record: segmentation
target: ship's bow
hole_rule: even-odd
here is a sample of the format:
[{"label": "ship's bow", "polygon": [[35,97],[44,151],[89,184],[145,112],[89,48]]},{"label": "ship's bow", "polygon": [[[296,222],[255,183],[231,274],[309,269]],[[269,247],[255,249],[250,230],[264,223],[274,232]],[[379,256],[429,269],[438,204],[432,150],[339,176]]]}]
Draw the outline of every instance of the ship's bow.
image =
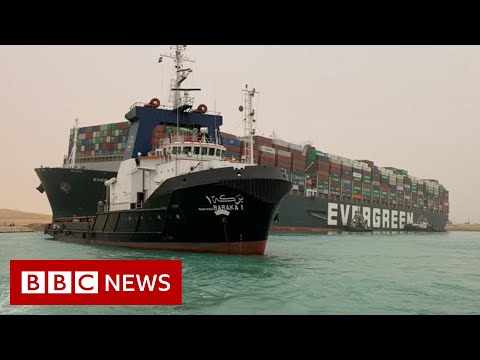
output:
[{"label": "ship's bow", "polygon": [[292,185],[283,169],[251,166],[243,169],[225,168],[202,171],[174,179],[165,183],[154,193],[146,204],[147,208],[159,208],[169,202],[164,231],[170,242],[187,251],[199,251],[246,255],[263,255],[271,226],[281,200],[290,190]]}]

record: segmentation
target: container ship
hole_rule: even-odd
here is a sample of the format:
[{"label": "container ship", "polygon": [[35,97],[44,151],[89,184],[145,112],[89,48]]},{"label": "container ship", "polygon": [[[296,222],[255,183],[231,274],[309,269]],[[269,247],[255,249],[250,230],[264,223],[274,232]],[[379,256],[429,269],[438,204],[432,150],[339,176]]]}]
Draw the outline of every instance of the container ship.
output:
[{"label": "container ship", "polygon": [[[226,157],[227,148],[218,141],[219,128],[223,122],[222,115],[210,112],[204,103],[194,107],[194,98],[188,94],[199,89],[181,86],[193,69],[184,68],[186,45],[172,46],[173,53],[164,56],[174,58],[175,76],[172,82],[173,106],[161,106],[159,99],[154,98],[148,103],[132,105],[125,116],[129,123],[126,145],[117,171],[77,169],[71,166],[60,169],[41,168],[36,170],[42,180],[42,186],[58,211],[44,232],[57,240],[86,244],[133,248],[217,253],[241,255],[263,255],[270,230],[281,200],[293,187],[284,168],[258,166],[251,155],[243,163]],[[246,100],[246,118],[251,127],[255,120],[251,100],[257,92],[246,87],[244,93]],[[69,163],[74,164],[78,139],[85,140],[75,129],[73,146]],[[57,193],[51,189],[53,178],[60,179],[61,202],[57,202]],[[109,141],[120,135],[120,129],[111,129],[103,134]],[[160,129],[168,130],[152,145],[152,133],[158,133]],[[100,142],[98,149],[108,147],[105,142]],[[253,144],[252,132],[246,142]],[[89,207],[96,203],[96,208]]]},{"label": "container ship", "polygon": [[[240,135],[221,132],[222,116],[216,115],[213,119],[214,126],[210,129],[210,134],[215,134],[217,142],[225,147],[225,159],[237,162],[248,162],[249,158],[262,167],[285,169],[288,178],[293,185],[291,189],[280,202],[271,227],[272,232],[323,232],[345,230],[359,212],[373,230],[391,231],[413,231],[426,228],[432,231],[443,231],[448,221],[449,205],[449,191],[435,179],[421,179],[410,174],[405,170],[389,166],[381,166],[370,160],[352,159],[329,153],[310,145],[301,146],[278,138],[256,135],[253,126]],[[193,130],[188,122],[176,124],[172,121],[162,121],[152,116],[146,116],[144,120],[147,130],[140,133],[132,121],[124,121],[84,127],[78,127],[78,122],[70,131],[68,154],[64,157],[62,166],[52,168],[46,167],[35,168],[35,171],[41,182],[37,189],[46,193],[55,219],[92,216],[98,211],[99,203],[105,202],[108,195],[105,182],[116,176],[122,160],[131,158],[139,148],[154,150],[166,140],[180,133],[187,136],[193,136]],[[150,105],[137,103],[131,108],[140,111],[148,111]]]},{"label": "container ship", "polygon": [[[409,174],[406,170],[390,167],[382,167],[369,160],[354,160],[321,151],[310,145],[302,146],[271,137],[253,136],[253,156],[256,163],[264,166],[285,168],[293,185],[292,190],[282,199],[272,227],[272,232],[320,232],[343,229],[352,219],[356,211],[360,211],[373,229],[389,231],[415,229],[406,224],[428,223],[428,228],[438,231],[443,231],[448,221],[449,205],[449,191],[435,179],[421,179]],[[104,182],[116,175],[118,168],[128,146],[129,133],[131,126],[129,121],[76,128],[72,128],[69,141],[69,156],[65,156],[63,166],[54,168],[42,167],[35,169],[41,183],[37,189],[47,195],[54,218],[90,216],[96,212],[98,202],[106,199],[106,189]],[[226,158],[243,161],[245,150],[244,137],[219,131],[219,142],[226,147]],[[148,141],[152,148],[160,144],[160,140],[174,133],[174,125],[155,125]],[[190,129],[180,128],[180,132],[189,133]]]}]

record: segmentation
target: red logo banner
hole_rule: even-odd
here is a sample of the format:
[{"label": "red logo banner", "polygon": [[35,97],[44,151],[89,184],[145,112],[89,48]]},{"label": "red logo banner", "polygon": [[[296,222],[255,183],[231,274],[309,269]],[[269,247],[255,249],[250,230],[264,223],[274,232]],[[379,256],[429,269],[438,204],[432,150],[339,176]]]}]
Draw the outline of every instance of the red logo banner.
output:
[{"label": "red logo banner", "polygon": [[181,260],[10,260],[10,305],[182,305],[182,265]]}]

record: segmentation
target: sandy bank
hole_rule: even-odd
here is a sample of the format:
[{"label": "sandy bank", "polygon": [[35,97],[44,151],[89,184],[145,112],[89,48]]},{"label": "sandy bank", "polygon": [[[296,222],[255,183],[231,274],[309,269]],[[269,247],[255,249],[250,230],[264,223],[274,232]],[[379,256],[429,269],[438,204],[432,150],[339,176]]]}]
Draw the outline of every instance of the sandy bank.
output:
[{"label": "sandy bank", "polygon": [[480,231],[480,224],[447,224],[446,229],[448,231]]},{"label": "sandy bank", "polygon": [[7,226],[3,226],[3,221],[0,225],[0,233],[11,233],[30,232],[34,232],[39,231],[43,232],[45,227],[46,223],[34,223],[23,225]]},{"label": "sandy bank", "polygon": [[[39,231],[43,231],[46,224],[51,222],[52,216],[47,214],[28,213],[16,210],[0,209],[0,233],[27,232]],[[14,225],[16,226],[9,226]]]}]

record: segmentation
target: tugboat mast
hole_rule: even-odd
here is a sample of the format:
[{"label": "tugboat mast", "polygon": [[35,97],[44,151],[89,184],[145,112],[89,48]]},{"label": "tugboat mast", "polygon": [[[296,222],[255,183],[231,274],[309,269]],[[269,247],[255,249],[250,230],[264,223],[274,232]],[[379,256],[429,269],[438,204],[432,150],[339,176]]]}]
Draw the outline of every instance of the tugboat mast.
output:
[{"label": "tugboat mast", "polygon": [[[187,45],[173,45],[169,48],[173,51],[169,54],[161,54],[159,58],[158,62],[162,62],[164,57],[170,58],[174,60],[175,70],[175,75],[171,83],[171,90],[169,102],[173,104],[173,108],[182,111],[186,111],[192,108],[193,104],[193,98],[188,96],[190,91],[200,91],[200,88],[180,88],[181,84],[186,80],[189,75],[193,70],[190,68],[183,68],[184,62],[190,62],[195,63],[195,61],[190,59],[184,54],[186,50]],[[184,91],[183,98],[180,92]]]},{"label": "tugboat mast", "polygon": [[253,165],[254,163],[253,149],[253,145],[255,133],[255,118],[254,120],[255,111],[252,104],[253,97],[258,93],[255,89],[251,90],[248,89],[247,83],[244,90],[242,90],[244,94],[244,107],[240,106],[240,111],[246,110],[246,115],[244,119],[244,134],[245,142],[244,151],[245,163]]}]

